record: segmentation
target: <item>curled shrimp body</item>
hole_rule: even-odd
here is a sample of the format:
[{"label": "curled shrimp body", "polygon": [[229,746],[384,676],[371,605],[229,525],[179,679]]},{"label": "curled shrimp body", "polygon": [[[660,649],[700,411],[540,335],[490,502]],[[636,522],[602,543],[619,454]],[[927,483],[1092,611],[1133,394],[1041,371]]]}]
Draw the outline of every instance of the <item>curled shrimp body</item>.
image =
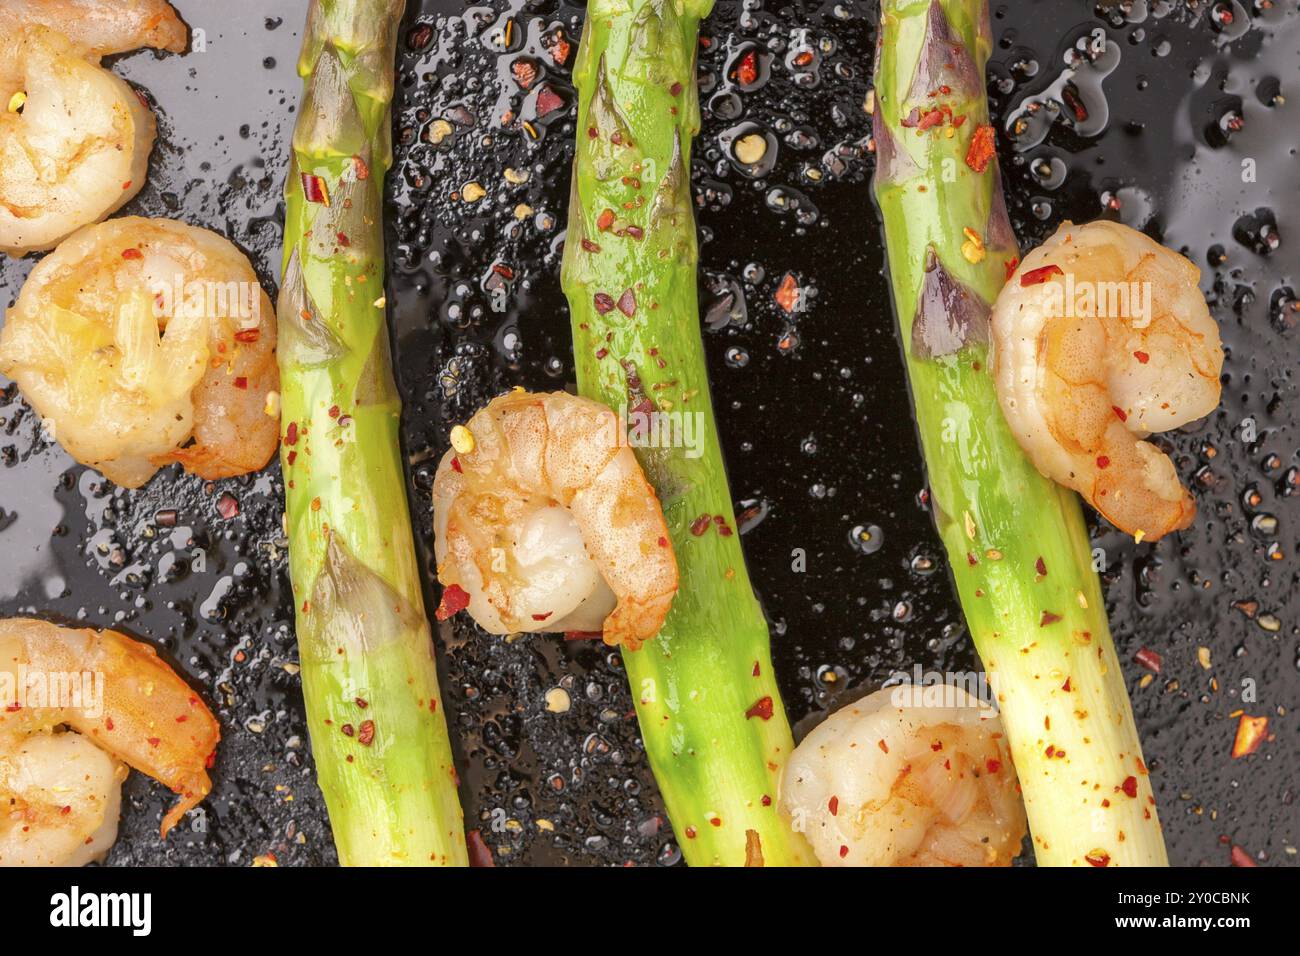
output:
[{"label": "curled shrimp body", "polygon": [[146,46],[183,50],[186,30],[169,5],[155,0],[7,0],[0,8],[0,250],[16,254],[50,249],[77,229],[105,218],[133,197],[143,186],[156,131],[154,116],[128,83],[101,66],[99,57]]},{"label": "curled shrimp body", "polygon": [[0,334],[0,371],[16,380],[25,397],[69,454],[125,487],[139,487],[161,466],[175,460],[203,478],[214,479],[259,470],[268,461],[278,445],[278,409],[272,395],[280,381],[275,357],[276,325],[273,309],[246,257],[231,242],[209,231],[174,221],[124,217],[81,229],[32,270]]},{"label": "curled shrimp body", "polygon": [[778,805],[796,830],[804,833],[823,866],[1006,866],[1019,853],[1027,822],[1009,752],[997,713],[957,686],[900,686],[884,688],[832,714],[795,748],[783,772]]},{"label": "curled shrimp body", "polygon": [[1011,430],[1040,473],[1074,489],[1115,526],[1135,536],[1152,540],[1189,526],[1195,515],[1195,501],[1181,484],[1172,461],[1145,438],[1204,417],[1218,406],[1223,355],[1218,329],[1199,290],[1199,271],[1191,262],[1125,225],[1101,221],[1079,227],[1066,222],[1047,242],[1027,255],[996,301],[992,315],[993,360],[999,401]]},{"label": "curled shrimp body", "polygon": [[0,686],[4,699],[0,714],[0,864],[47,855],[50,862],[86,862],[76,854],[56,859],[56,850],[74,845],[64,838],[74,833],[81,842],[95,836],[90,859],[108,849],[116,825],[118,792],[127,764],[166,785],[180,798],[164,816],[159,830],[163,837],[192,808],[205,798],[212,786],[207,773],[220,736],[217,721],[196,693],[147,645],[114,631],[68,628],[33,619],[0,619]]},{"label": "curled shrimp body", "polygon": [[518,390],[496,398],[471,418],[459,443],[441,461],[434,483],[436,553],[444,596],[440,616],[465,605],[479,624],[491,633],[600,631],[607,643],[635,648],[658,633],[678,587],[678,571],[661,507],[630,447],[620,439],[618,418],[604,405],[565,393],[533,394]]}]

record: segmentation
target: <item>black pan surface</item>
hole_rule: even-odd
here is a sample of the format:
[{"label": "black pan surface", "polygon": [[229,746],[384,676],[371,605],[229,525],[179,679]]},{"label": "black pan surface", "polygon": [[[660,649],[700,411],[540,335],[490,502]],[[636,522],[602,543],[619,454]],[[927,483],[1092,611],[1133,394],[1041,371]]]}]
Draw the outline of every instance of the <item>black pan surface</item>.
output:
[{"label": "black pan surface", "polygon": [[[1115,216],[1186,253],[1199,266],[1228,350],[1222,407],[1203,424],[1168,437],[1201,508],[1193,529],[1151,546],[1095,525],[1112,621],[1175,865],[1226,865],[1234,843],[1263,864],[1296,863],[1300,680],[1300,313],[1291,308],[1300,274],[1300,20],[1295,3],[1018,0],[994,5],[990,86],[1011,213],[1023,243],[1037,243],[1063,221]],[[977,668],[920,493],[926,484],[910,416],[869,183],[868,121],[862,107],[872,70],[874,3],[724,1],[706,23],[699,57],[706,115],[694,159],[707,351],[747,558],[770,621],[785,704],[800,729],[899,671]],[[212,797],[163,845],[155,828],[170,794],[134,773],[112,863],[325,865],[336,860],[311,763],[296,667],[277,466],[255,477],[206,484],[171,468],[137,493],[114,488],[44,439],[30,411],[9,383],[0,396],[0,610],[117,627],[156,643],[217,711],[224,730]],[[415,521],[431,577],[429,487],[450,426],[509,385],[558,389],[573,381],[567,312],[558,282],[573,134],[571,66],[584,9],[549,0],[473,6],[429,0],[410,3],[401,44],[388,215],[390,290]],[[460,621],[439,630],[439,660],[467,813],[500,864],[672,864],[680,859],[645,761],[618,657],[597,644],[534,636],[507,643]],[[178,0],[196,46],[184,57],[138,53],[118,59],[114,69],[148,92],[161,123],[148,185],[123,213],[171,217],[217,229],[248,251],[270,291],[278,275],[282,182],[299,86],[294,70],[304,4],[284,1],[214,5]],[[756,182],[731,165],[722,143],[747,123],[771,133],[778,150],[773,170]],[[1229,759],[1238,712],[1269,716],[1272,738],[1251,758]],[[816,293],[793,322],[772,298],[787,272]],[[32,261],[0,259],[0,303],[11,304]],[[766,79],[742,92],[729,77],[751,50]],[[495,264],[509,267],[505,313],[492,311]],[[884,544],[867,554],[855,545],[854,528],[875,525]],[[573,704],[562,716],[545,710],[544,693],[561,686]],[[1061,107],[1036,111],[1017,136],[1014,121],[1034,99]],[[817,51],[813,69],[792,67],[792,47]],[[526,93],[511,66],[522,61],[538,71]],[[1143,647],[1161,656],[1159,674],[1134,660]],[[470,181],[488,193],[474,205],[459,198]],[[239,515],[223,519],[217,501],[236,498]],[[530,174],[520,185],[504,179],[506,167]],[[574,49],[557,65],[555,36]]]}]

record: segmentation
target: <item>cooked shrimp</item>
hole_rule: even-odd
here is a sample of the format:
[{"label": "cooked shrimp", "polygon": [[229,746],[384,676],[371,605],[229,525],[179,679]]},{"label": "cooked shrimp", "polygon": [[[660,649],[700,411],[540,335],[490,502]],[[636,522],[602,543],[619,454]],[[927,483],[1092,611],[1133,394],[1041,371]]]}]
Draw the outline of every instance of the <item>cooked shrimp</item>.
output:
[{"label": "cooked shrimp", "polygon": [[618,418],[604,405],[565,393],[533,394],[518,390],[496,398],[472,417],[455,444],[438,465],[433,494],[439,579],[445,588],[440,618],[467,605],[472,617],[491,633],[603,631],[604,641],[634,649],[659,631],[679,585],[677,567],[660,504],[627,442],[620,440]]},{"label": "cooked shrimp", "polygon": [[1217,327],[1198,288],[1199,271],[1191,262],[1125,225],[1101,221],[1079,227],[1066,222],[1049,240],[1028,255],[997,298],[992,315],[994,369],[999,400],[1011,430],[1040,473],[1080,492],[1110,523],[1140,539],[1152,540],[1188,526],[1195,515],[1195,502],[1181,484],[1172,461],[1145,438],[1153,432],[1167,431],[1208,415],[1218,406],[1223,355]]},{"label": "cooked shrimp", "polygon": [[200,477],[212,479],[256,471],[266,464],[278,445],[278,407],[271,393],[278,389],[275,315],[247,258],[232,243],[210,231],[173,221],[126,217],[83,228],[33,268],[0,334],[0,372],[12,377],[70,455],[125,487],[140,487],[161,466],[175,460]]},{"label": "cooked shrimp", "polygon": [[121,798],[121,785],[128,773],[126,766],[83,736],[73,732],[0,735],[0,866],[81,866],[101,858],[116,840]]},{"label": "cooked shrimp", "polygon": [[[83,840],[94,835],[99,854],[108,848],[116,822],[117,788],[126,774],[117,764],[124,763],[170,787],[181,798],[163,817],[160,830],[162,837],[192,808],[204,799],[212,787],[207,772],[220,736],[217,721],[195,692],[147,645],[114,631],[68,628],[33,619],[0,620],[0,687],[8,692],[0,710],[0,862],[30,854],[55,854],[62,837],[47,831],[65,824]],[[78,800],[64,819],[45,813],[65,790]],[[86,744],[108,756],[108,763],[93,757]]]},{"label": "cooked shrimp", "polygon": [[1007,866],[1019,852],[1027,823],[1014,770],[997,713],[957,686],[900,686],[884,688],[838,711],[813,730],[794,750],[783,773],[778,805],[797,831],[804,833],[823,866]]},{"label": "cooked shrimp", "polygon": [[146,46],[182,50],[186,44],[185,28],[168,4],[157,0],[7,0],[0,8],[0,107],[6,107],[0,114],[0,250],[16,254],[51,249],[78,228],[104,219],[138,193],[144,183],[156,131],[154,115],[126,82],[98,64],[101,56]]},{"label": "cooked shrimp", "polygon": [[187,48],[187,29],[168,0],[5,0],[0,7],[0,34],[12,34],[26,26],[39,25],[62,33],[96,58],[146,47],[181,53]]}]

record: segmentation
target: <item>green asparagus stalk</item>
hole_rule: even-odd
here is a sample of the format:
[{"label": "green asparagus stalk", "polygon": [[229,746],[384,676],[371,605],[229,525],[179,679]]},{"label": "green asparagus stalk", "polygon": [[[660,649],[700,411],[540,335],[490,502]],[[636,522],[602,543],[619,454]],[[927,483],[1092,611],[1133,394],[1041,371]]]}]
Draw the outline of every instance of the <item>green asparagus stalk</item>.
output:
[{"label": "green asparagus stalk", "polygon": [[293,160],[287,183],[284,273],[279,305],[283,472],[300,659],[312,749],[340,860],[345,865],[466,865],[466,850],[454,768],[422,596],[399,449],[400,401],[391,370],[383,284],[382,184],[391,162],[389,111],[393,88],[394,41],[405,0],[311,0],[299,67],[306,88],[293,140]]},{"label": "green asparagus stalk", "polygon": [[1167,865],[1165,847],[1119,661],[1114,650],[1078,498],[1038,473],[1020,449],[999,411],[986,337],[990,306],[1016,262],[1018,251],[1005,209],[984,85],[984,68],[991,46],[986,0],[883,0],[872,108],[876,157],[875,194],[883,219],[895,304],[930,485],[932,507],[972,636],[998,700],[1026,804],[1039,865]]},{"label": "green asparagus stalk", "polygon": [[[779,772],[793,745],[771,664],[768,630],[745,570],[712,409],[698,318],[696,238],[689,184],[690,143],[700,124],[694,61],[699,25],[713,0],[592,0],[573,71],[580,97],[577,148],[561,283],[570,301],[579,390],[626,415],[637,454],[662,501],[682,581],[672,609],[657,638],[624,656],[647,753],[685,859],[694,865],[811,864],[811,850],[775,811]],[[645,447],[648,430],[681,438],[667,447]]]}]

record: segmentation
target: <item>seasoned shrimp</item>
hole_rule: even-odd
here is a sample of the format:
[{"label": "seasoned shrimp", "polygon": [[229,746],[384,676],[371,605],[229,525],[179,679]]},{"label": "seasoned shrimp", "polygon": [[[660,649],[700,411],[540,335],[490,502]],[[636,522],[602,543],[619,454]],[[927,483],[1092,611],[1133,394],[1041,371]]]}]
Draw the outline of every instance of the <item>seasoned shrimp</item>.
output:
[{"label": "seasoned shrimp", "polygon": [[161,466],[175,460],[203,478],[214,479],[256,471],[266,464],[278,445],[276,326],[273,309],[246,257],[232,243],[210,231],[172,221],[126,217],[83,228],[33,268],[0,334],[0,371],[12,378],[70,455],[125,487],[140,487]]},{"label": "seasoned shrimp", "polygon": [[146,47],[180,53],[185,51],[188,39],[185,25],[167,0],[5,0],[0,6],[0,34],[11,34],[26,26],[39,25],[62,33],[96,58]]},{"label": "seasoned shrimp", "polygon": [[105,219],[142,189],[156,130],[153,114],[127,83],[98,64],[101,56],[147,46],[183,51],[186,30],[169,5],[159,0],[6,0],[0,7],[0,178],[0,250],[15,254],[51,249],[78,228]]},{"label": "seasoned shrimp", "polygon": [[[75,832],[82,841],[94,837],[87,859],[99,855],[111,845],[117,817],[118,790],[127,764],[166,785],[181,798],[162,818],[161,837],[208,794],[212,786],[207,773],[220,736],[216,719],[190,687],[147,645],[114,631],[68,628],[33,619],[0,619],[0,832],[0,864],[45,856],[54,862],[72,862],[59,851],[74,848],[64,837]],[[54,815],[47,811],[62,800],[71,810]],[[96,757],[87,747],[100,752],[108,761]],[[67,826],[66,834],[50,832]]]},{"label": "seasoned shrimp", "polygon": [[778,805],[796,830],[804,833],[824,866],[1007,866],[1019,852],[1027,824],[1015,773],[996,711],[956,686],[900,686],[884,688],[838,711],[818,726],[795,748],[783,772]]},{"label": "seasoned shrimp", "polygon": [[618,418],[604,405],[565,393],[533,394],[518,390],[496,398],[453,435],[454,446],[439,464],[433,491],[438,576],[445,589],[440,618],[466,606],[479,624],[491,633],[588,631],[602,632],[605,642],[635,648],[658,633],[679,585],[677,567],[660,504],[630,448],[619,437]]},{"label": "seasoned shrimp", "polygon": [[1195,503],[1180,482],[1172,461],[1145,438],[1204,417],[1218,406],[1223,355],[1217,327],[1198,288],[1199,270],[1189,261],[1127,226],[1101,220],[1081,227],[1066,223],[1046,242],[1028,255],[997,298],[992,314],[993,362],[999,400],[1009,426],[1039,472],[1081,493],[1110,523],[1140,539],[1152,540],[1189,526],[1195,515]]}]

